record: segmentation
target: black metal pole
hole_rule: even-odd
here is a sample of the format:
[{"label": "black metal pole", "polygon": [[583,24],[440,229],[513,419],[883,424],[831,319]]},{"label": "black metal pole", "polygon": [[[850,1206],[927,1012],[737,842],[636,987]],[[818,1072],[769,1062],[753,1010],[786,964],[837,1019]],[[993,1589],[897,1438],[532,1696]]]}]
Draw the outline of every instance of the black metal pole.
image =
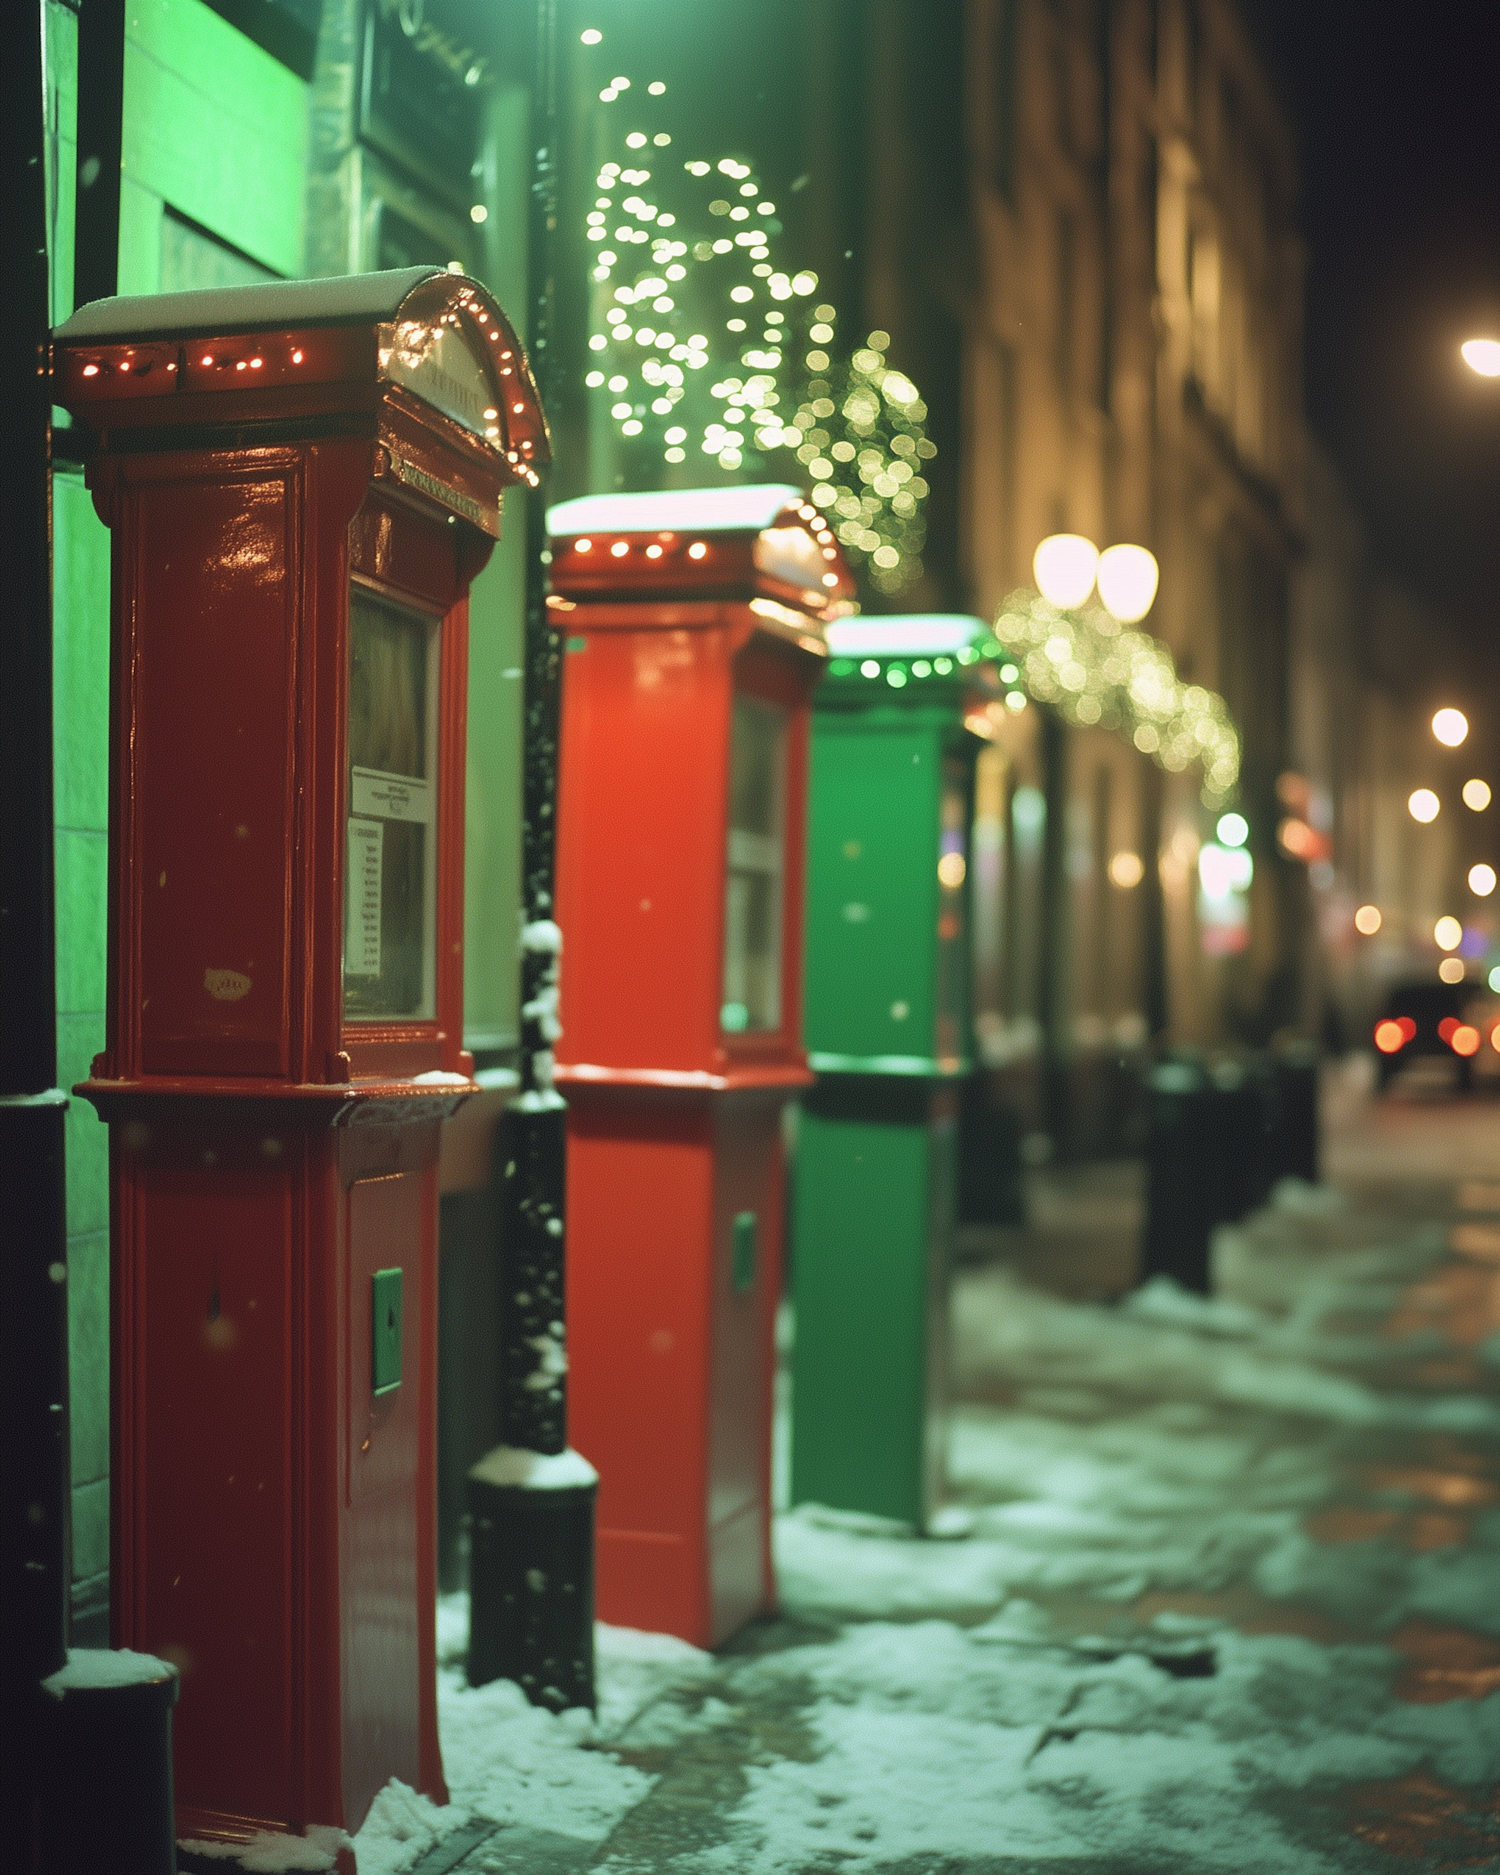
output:
[{"label": "black metal pole", "polygon": [[[0,68],[0,188],[8,205],[7,291],[13,338],[0,359],[0,407],[6,414],[5,448],[0,451],[0,782],[7,811],[0,818],[0,1282],[5,1300],[7,1354],[0,1377],[0,1807],[10,1867],[29,1875],[170,1875],[175,1866],[170,1728],[177,1676],[164,1662],[94,1650],[69,1650],[70,1496],[64,1093],[56,1087],[50,306],[47,202],[44,9],[37,5]],[[124,0],[88,0],[81,26],[81,64],[88,66],[88,30],[114,33],[112,111],[112,256],[117,243]],[[107,284],[82,276],[82,292],[114,291],[113,257]]]},{"label": "black metal pole", "polygon": [[[526,502],[526,574],[520,1088],[498,1132],[502,1198],[502,1445],[472,1469],[469,1486],[471,1626],[468,1676],[474,1685],[499,1677],[514,1678],[534,1702],[557,1709],[594,1703],[593,1606],[594,1473],[567,1445],[564,1311],[566,1108],[553,1083],[561,935],[553,919],[562,643],[547,606],[545,505],[538,490]],[[554,329],[558,202],[556,0],[536,0],[532,126],[534,169],[528,213],[529,347],[545,409],[557,410],[562,376]]]},{"label": "black metal pole", "polygon": [[0,408],[6,412],[5,446],[0,452],[0,781],[6,810],[0,817],[0,1276],[5,1297],[7,1355],[0,1369],[0,1748],[0,1810],[28,1872],[41,1866],[40,1736],[41,1681],[65,1665],[68,1607],[66,1257],[63,1156],[64,1097],[57,1089],[54,944],[49,320],[42,8],[33,5],[0,66],[0,143],[8,227],[7,299],[13,340],[0,351]]},{"label": "black metal pole", "polygon": [[122,139],[126,0],[81,0],[78,29],[77,111],[77,159],[74,237],[74,306],[116,295],[118,288],[118,261],[122,172]]}]

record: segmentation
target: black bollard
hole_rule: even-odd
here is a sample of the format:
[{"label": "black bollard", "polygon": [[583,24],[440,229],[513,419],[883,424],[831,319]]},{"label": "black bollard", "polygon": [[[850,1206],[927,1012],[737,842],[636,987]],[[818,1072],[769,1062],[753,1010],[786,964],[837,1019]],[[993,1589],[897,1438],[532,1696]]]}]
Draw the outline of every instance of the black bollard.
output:
[{"label": "black bollard", "polygon": [[163,1875],[176,1867],[171,1739],[172,1709],[178,1696],[177,1670],[157,1658],[122,1650],[70,1650],[66,1665],[44,1682],[39,1718],[46,1741],[49,1783],[45,1805],[48,1821],[42,1859],[44,1875]]},{"label": "black bollard", "polygon": [[1210,1072],[1215,1163],[1214,1210],[1215,1222],[1237,1222],[1262,1203],[1266,1192],[1265,1135],[1261,1089],[1249,1064],[1232,1057],[1215,1063]]},{"label": "black bollard", "polygon": [[1291,1177],[1314,1183],[1318,1182],[1320,1157],[1319,1094],[1319,1055],[1314,1043],[1294,1040],[1272,1050],[1271,1061],[1276,1090],[1277,1123],[1273,1157],[1273,1179]]},{"label": "black bollard", "polygon": [[592,1637],[594,1609],[593,1526],[597,1473],[573,1450],[546,1457],[519,1448],[501,1446],[469,1471],[468,1516],[472,1583],[468,1678],[476,1686],[502,1676],[513,1677],[532,1702],[554,1711],[595,1704]]},{"label": "black bollard", "polygon": [[1019,1115],[1011,1105],[996,1096],[985,1071],[969,1075],[962,1084],[958,1133],[958,1214],[960,1223],[998,1226],[1022,1224],[1026,1220],[1020,1148],[1023,1131]]},{"label": "black bollard", "polygon": [[1207,1294],[1209,1239],[1219,1211],[1215,1188],[1221,1167],[1214,1126],[1214,1092],[1208,1076],[1196,1064],[1170,1060],[1153,1067],[1148,1076],[1147,1195],[1141,1273],[1143,1280],[1159,1274],[1169,1276],[1185,1288]]}]

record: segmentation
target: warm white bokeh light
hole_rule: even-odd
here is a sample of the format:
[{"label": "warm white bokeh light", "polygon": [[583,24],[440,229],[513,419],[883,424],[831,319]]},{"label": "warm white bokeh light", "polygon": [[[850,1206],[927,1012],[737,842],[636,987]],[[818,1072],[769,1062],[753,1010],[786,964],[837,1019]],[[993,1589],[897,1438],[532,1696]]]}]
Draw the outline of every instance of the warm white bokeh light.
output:
[{"label": "warm white bokeh light", "polygon": [[1382,914],[1377,906],[1369,903],[1359,906],[1354,915],[1355,929],[1364,936],[1372,936],[1379,932],[1383,923]]},{"label": "warm white bokeh light", "polygon": [[1114,854],[1109,862],[1108,873],[1111,883],[1119,889],[1128,890],[1138,886],[1144,876],[1144,863],[1137,853],[1126,849]]},{"label": "warm white bokeh light", "polygon": [[937,872],[941,884],[950,889],[955,889],[962,885],[966,876],[966,860],[963,852],[945,852],[938,861]]},{"label": "warm white bokeh light", "polygon": [[1455,985],[1463,981],[1465,974],[1465,965],[1461,959],[1450,956],[1443,959],[1439,965],[1438,972],[1440,980],[1446,984]]},{"label": "warm white bokeh light", "polygon": [[1488,338],[1474,338],[1463,343],[1460,348],[1461,355],[1467,366],[1477,374],[1486,377],[1500,377],[1500,341]]},{"label": "warm white bokeh light", "polygon": [[1471,867],[1467,875],[1469,888],[1476,896],[1487,897],[1494,893],[1497,883],[1497,873],[1493,867],[1485,863],[1478,863]]},{"label": "warm white bokeh light", "polygon": [[1438,796],[1430,789],[1422,788],[1416,790],[1408,797],[1408,811],[1414,819],[1423,824],[1427,824],[1435,820],[1440,810],[1440,802]]},{"label": "warm white bokeh light", "polygon": [[1155,556],[1146,548],[1130,544],[1119,544],[1107,548],[1099,557],[1096,573],[1098,592],[1105,609],[1119,622],[1126,625],[1138,623],[1150,610],[1158,590],[1159,570]]},{"label": "warm white bokeh light", "polygon": [[1464,802],[1472,811],[1479,812],[1485,810],[1490,804],[1492,797],[1492,791],[1488,783],[1478,778],[1472,778],[1463,785],[1462,796]]},{"label": "warm white bokeh light", "polygon": [[1448,707],[1436,711],[1431,724],[1433,735],[1447,747],[1456,748],[1466,739],[1470,726],[1463,713],[1455,708]]},{"label": "warm white bokeh light", "polygon": [[1094,588],[1100,557],[1095,544],[1081,535],[1061,533],[1047,537],[1040,543],[1034,554],[1033,571],[1038,590],[1051,604],[1064,609],[1076,608],[1085,602]]},{"label": "warm white bokeh light", "polygon": [[1438,947],[1446,952],[1456,950],[1462,941],[1463,929],[1460,921],[1452,916],[1445,915],[1437,920],[1433,932],[1434,940]]}]

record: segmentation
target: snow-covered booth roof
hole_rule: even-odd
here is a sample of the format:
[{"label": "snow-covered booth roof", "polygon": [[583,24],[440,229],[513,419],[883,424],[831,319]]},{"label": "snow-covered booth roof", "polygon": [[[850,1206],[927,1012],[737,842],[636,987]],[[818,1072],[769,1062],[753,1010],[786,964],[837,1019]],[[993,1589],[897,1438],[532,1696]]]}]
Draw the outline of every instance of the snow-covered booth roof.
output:
[{"label": "snow-covered booth roof", "polygon": [[[55,396],[109,447],[109,432],[202,426],[207,433],[230,426],[251,442],[320,418],[406,406],[462,449],[480,453],[508,481],[535,486],[551,455],[547,425],[526,355],[506,315],[482,285],[462,274],[420,267],[372,274],[107,299],[85,305],[54,331]],[[479,523],[496,533],[498,514]]]},{"label": "snow-covered booth roof", "polygon": [[846,612],[856,590],[848,566],[823,515],[793,485],[771,484],[585,496],[555,505],[547,514],[553,554],[551,573],[554,588],[565,597],[638,599],[655,596],[748,597],[761,594],[824,619]]}]

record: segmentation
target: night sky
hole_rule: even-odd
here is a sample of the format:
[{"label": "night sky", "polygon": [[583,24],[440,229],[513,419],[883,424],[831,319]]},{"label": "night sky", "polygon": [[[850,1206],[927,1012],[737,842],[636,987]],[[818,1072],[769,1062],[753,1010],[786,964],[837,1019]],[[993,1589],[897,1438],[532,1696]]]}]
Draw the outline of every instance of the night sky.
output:
[{"label": "night sky", "polygon": [[1349,0],[1250,0],[1301,141],[1309,264],[1307,288],[1307,398],[1312,424],[1345,475],[1386,566],[1451,616],[1482,660],[1494,654],[1500,614],[1500,380],[1480,380],[1463,366],[1456,349],[1466,336],[1500,336],[1500,7],[1492,0],[1437,0],[1424,6],[1351,4]]}]

